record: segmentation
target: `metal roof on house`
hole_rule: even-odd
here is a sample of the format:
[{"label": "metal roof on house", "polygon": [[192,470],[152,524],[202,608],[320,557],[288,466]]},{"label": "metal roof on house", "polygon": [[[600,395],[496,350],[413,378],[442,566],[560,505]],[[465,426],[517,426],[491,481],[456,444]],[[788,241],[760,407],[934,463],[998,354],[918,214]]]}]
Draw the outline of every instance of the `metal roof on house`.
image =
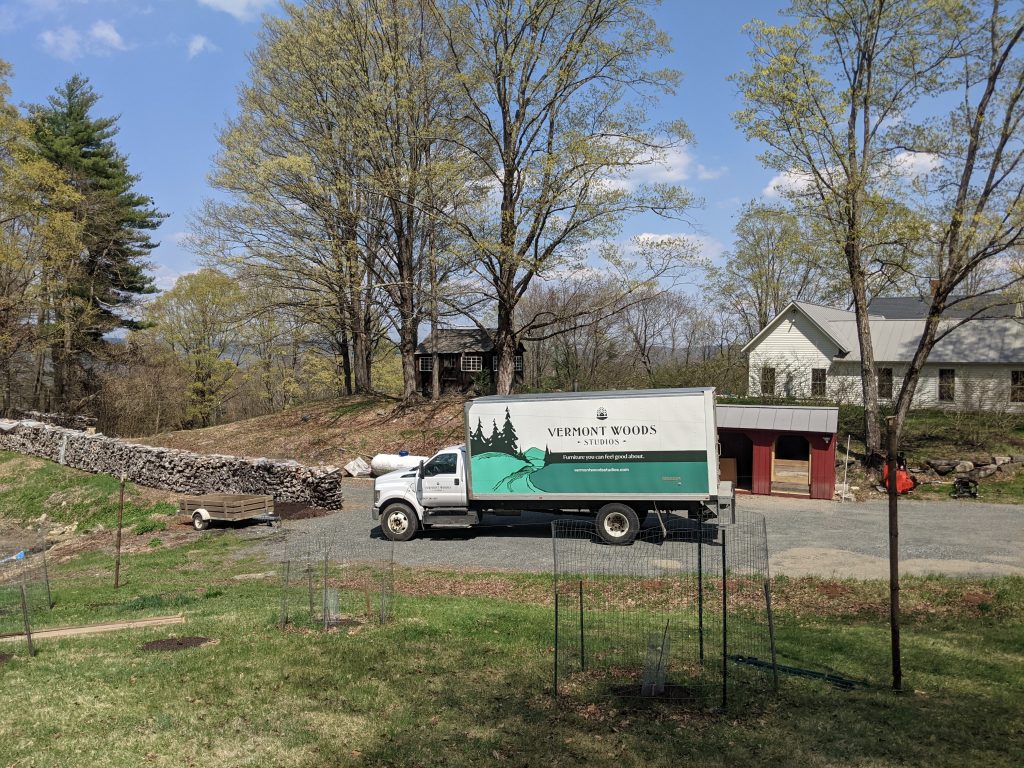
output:
[{"label": "metal roof on house", "polygon": [[[964,318],[976,315],[981,318],[1012,318],[1018,314],[1018,303],[1013,297],[985,296],[972,298],[958,297],[951,297],[943,313],[943,317],[956,318]],[[889,320],[902,320],[925,319],[931,306],[930,300],[923,297],[911,296],[909,297],[877,297],[870,302],[869,311],[871,315],[879,315]]]},{"label": "metal roof on house", "polygon": [[739,405],[717,404],[715,409],[718,428],[760,430],[786,432],[807,432],[825,434],[836,434],[838,429],[838,408],[828,407]]},{"label": "metal roof on house", "polygon": [[[966,304],[958,305],[959,311],[949,313],[940,326],[940,333],[957,323],[961,323],[937,342],[928,359],[929,364],[1024,364],[1024,318],[1009,316],[985,316],[965,321]],[[883,302],[881,311],[890,312],[894,306],[903,314],[920,311],[921,300],[910,298],[898,301],[877,299],[872,303],[869,319],[875,363],[906,363],[912,359],[924,329],[924,319],[889,318],[875,312],[877,302]],[[854,312],[794,301],[789,306],[805,314],[838,347],[834,359],[858,362],[861,358]],[[759,343],[784,315],[785,311],[770,322],[763,331],[743,348],[747,353]],[[1005,311],[998,308],[990,308],[990,312]]]}]

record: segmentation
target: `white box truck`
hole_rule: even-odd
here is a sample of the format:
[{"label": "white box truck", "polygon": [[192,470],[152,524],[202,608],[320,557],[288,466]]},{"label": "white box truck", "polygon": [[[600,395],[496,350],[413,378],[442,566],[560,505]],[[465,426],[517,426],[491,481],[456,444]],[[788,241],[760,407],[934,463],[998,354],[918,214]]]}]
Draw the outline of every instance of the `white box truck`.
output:
[{"label": "white box truck", "polygon": [[648,513],[681,512],[700,519],[733,514],[732,484],[719,484],[714,389],[700,388],[480,397],[465,404],[465,444],[444,449],[414,470],[399,470],[375,479],[373,513],[387,539],[408,541],[423,527],[467,527],[479,524],[484,514],[515,515],[525,511],[595,515],[600,536],[611,545],[632,543]]}]

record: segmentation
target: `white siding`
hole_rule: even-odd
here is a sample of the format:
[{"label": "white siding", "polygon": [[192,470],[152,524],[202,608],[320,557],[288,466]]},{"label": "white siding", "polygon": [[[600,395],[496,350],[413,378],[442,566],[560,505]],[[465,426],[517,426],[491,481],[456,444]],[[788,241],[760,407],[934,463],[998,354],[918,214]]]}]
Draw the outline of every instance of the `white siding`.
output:
[{"label": "white siding", "polygon": [[830,369],[832,359],[838,350],[833,342],[823,333],[800,311],[791,311],[749,352],[749,394],[756,396],[761,394],[761,372],[763,367],[776,368],[776,385],[775,392],[777,396],[802,398],[811,396],[811,369],[816,368]]}]

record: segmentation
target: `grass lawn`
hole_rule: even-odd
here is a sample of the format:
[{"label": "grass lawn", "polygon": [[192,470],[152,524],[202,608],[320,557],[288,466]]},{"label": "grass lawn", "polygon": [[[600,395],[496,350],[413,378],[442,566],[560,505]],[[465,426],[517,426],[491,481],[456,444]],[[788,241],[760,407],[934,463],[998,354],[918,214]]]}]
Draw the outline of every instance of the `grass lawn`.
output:
[{"label": "grass lawn", "polygon": [[[0,451],[0,521],[7,520],[26,525],[45,514],[53,525],[78,523],[80,531],[86,532],[98,526],[109,528],[115,524],[119,498],[119,481],[112,476],[82,472],[40,459],[11,452]],[[134,527],[137,533],[165,530],[167,526],[165,522],[152,516],[176,515],[177,507],[169,501],[175,494],[142,489],[129,483],[126,487],[124,527]]]},{"label": "grass lawn", "polygon": [[[55,610],[37,624],[61,625],[183,612],[187,625],[41,642],[36,658],[26,658],[23,643],[0,649],[18,654],[0,665],[4,706],[0,719],[0,766],[464,766],[841,765],[1024,766],[1024,580],[906,579],[903,597],[908,615],[903,637],[905,680],[915,692],[897,695],[888,690],[888,639],[884,583],[778,578],[775,603],[780,662],[869,680],[870,687],[846,692],[803,678],[783,678],[779,695],[755,698],[723,715],[664,705],[631,708],[551,695],[552,623],[549,580],[546,576],[399,570],[395,622],[350,634],[277,628],[278,592],[274,578],[232,578],[271,570],[249,543],[227,533],[203,536],[191,544],[128,555],[123,566],[124,588],[110,589],[110,555],[90,552],[54,567]],[[201,635],[217,643],[177,652],[144,652],[143,642],[172,636]]]}]

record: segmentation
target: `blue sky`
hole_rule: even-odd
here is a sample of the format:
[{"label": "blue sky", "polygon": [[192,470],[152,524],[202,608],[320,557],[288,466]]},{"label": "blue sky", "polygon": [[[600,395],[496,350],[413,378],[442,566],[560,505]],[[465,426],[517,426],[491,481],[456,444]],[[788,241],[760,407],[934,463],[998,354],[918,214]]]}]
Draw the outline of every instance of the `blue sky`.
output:
[{"label": "blue sky", "polygon": [[[275,11],[277,0],[0,0],[0,57],[14,65],[13,96],[15,103],[42,103],[58,84],[77,72],[88,77],[102,97],[96,114],[120,114],[118,144],[141,179],[138,190],[153,197],[161,210],[171,214],[157,235],[162,245],[153,255],[158,286],[168,288],[176,276],[195,268],[192,257],[180,244],[191,214],[209,193],[205,179],[217,147],[217,133],[236,106],[236,87],[247,78],[247,52],[254,47],[262,13]],[[735,217],[743,202],[762,195],[775,175],[756,161],[757,151],[733,125],[731,115],[741,104],[728,75],[746,66],[749,41],[740,28],[753,17],[773,17],[778,4],[745,0],[710,3],[693,0],[668,0],[655,14],[661,27],[672,36],[675,53],[657,65],[679,68],[685,77],[676,95],[662,101],[657,117],[685,119],[695,136],[695,144],[674,158],[672,167],[657,173],[682,183],[705,202],[703,208],[693,211],[690,224],[646,218],[630,221],[625,234],[682,232],[699,238],[706,255],[716,259],[729,244]]]}]

